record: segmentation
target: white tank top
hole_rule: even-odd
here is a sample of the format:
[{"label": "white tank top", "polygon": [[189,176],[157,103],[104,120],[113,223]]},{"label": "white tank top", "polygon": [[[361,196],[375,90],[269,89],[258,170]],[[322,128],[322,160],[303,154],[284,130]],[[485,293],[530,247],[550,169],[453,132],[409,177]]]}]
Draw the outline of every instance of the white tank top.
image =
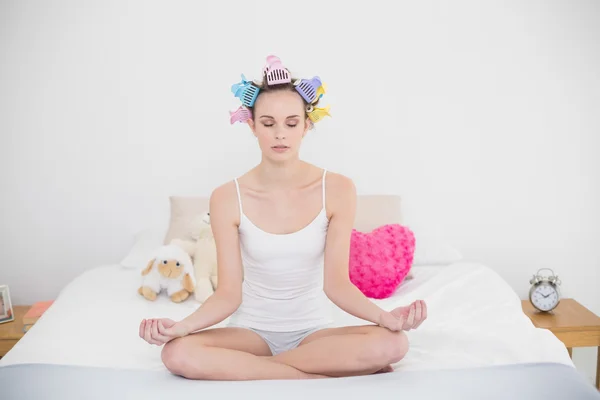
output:
[{"label": "white tank top", "polygon": [[239,237],[244,275],[241,306],[231,315],[230,324],[271,331],[286,332],[309,329],[331,323],[331,304],[323,289],[323,271],[325,243],[329,221],[327,217],[325,205],[325,180],[326,170],[324,170],[322,181],[322,208],[318,215],[304,228],[289,234],[275,234],[266,232],[259,228],[244,214],[242,204],[238,180],[235,179],[240,211]]}]

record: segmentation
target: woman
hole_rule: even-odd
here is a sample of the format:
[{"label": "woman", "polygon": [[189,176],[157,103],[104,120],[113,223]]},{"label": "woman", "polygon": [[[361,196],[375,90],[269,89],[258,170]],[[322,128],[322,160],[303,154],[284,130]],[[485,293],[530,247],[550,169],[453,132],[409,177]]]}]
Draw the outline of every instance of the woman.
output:
[{"label": "woman", "polygon": [[[141,321],[139,336],[151,344],[163,345],[162,358],[167,370],[190,379],[221,380],[299,379],[364,375],[392,370],[391,364],[400,361],[409,349],[405,330],[417,328],[427,316],[426,305],[421,301],[390,311],[384,311],[363,295],[350,281],[348,271],[350,240],[355,216],[356,192],[352,180],[342,175],[326,171],[299,158],[300,143],[313,124],[307,112],[313,110],[292,82],[270,84],[265,75],[257,96],[250,107],[251,115],[247,122],[258,142],[262,155],[261,162],[242,176],[215,189],[210,198],[211,224],[217,247],[219,285],[215,292],[198,310],[179,322],[164,318]],[[329,300],[346,312],[371,323],[362,326],[330,327]],[[230,316],[228,327],[209,328]]]}]

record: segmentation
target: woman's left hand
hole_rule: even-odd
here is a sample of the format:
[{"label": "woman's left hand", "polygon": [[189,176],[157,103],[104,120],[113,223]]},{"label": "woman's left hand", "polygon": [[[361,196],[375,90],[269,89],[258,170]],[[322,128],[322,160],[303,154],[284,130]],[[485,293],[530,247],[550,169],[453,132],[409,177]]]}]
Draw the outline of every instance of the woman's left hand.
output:
[{"label": "woman's left hand", "polygon": [[420,300],[417,300],[407,306],[399,307],[389,312],[382,313],[380,318],[379,325],[393,331],[407,330],[415,329],[420,326],[423,321],[427,318],[427,307],[424,301]]}]

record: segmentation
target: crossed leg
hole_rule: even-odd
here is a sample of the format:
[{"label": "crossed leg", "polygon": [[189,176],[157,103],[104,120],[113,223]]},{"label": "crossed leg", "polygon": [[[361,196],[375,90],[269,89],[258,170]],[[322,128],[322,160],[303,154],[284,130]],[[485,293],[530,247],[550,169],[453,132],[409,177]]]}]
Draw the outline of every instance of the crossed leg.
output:
[{"label": "crossed leg", "polygon": [[404,332],[392,332],[387,329],[372,325],[323,329],[306,337],[297,348],[273,356],[266,342],[256,333],[246,329],[233,327],[209,329],[181,338],[175,339],[164,345],[162,352],[162,360],[167,369],[173,373],[189,379],[220,380],[304,379],[364,375],[389,370],[389,365],[401,360],[408,350],[408,341]]},{"label": "crossed leg", "polygon": [[192,334],[185,337],[172,340],[164,345],[161,355],[165,367],[174,374],[190,379],[215,380],[251,380],[274,379],[309,379],[325,377],[307,373],[287,365],[275,362],[269,359],[272,354],[269,347],[263,339],[256,333],[242,328],[227,327],[209,329]]},{"label": "crossed leg", "polygon": [[275,361],[295,368],[306,373],[324,375],[331,377],[366,375],[381,372],[389,372],[393,370],[391,364],[398,362],[406,355],[409,346],[407,336],[403,331],[393,332],[385,328],[373,325],[344,327],[324,329],[316,332],[306,337],[297,348],[268,358]]}]

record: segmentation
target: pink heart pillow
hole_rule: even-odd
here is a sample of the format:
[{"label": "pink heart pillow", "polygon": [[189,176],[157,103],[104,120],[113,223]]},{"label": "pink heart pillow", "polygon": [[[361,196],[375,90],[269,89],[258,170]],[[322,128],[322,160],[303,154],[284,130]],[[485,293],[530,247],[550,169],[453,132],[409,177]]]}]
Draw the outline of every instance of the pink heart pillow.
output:
[{"label": "pink heart pillow", "polygon": [[351,237],[349,268],[350,279],[367,297],[381,299],[392,295],[409,272],[413,261],[415,246],[415,238],[412,230],[398,224],[388,224],[377,228],[368,233],[363,233],[353,229]]}]

